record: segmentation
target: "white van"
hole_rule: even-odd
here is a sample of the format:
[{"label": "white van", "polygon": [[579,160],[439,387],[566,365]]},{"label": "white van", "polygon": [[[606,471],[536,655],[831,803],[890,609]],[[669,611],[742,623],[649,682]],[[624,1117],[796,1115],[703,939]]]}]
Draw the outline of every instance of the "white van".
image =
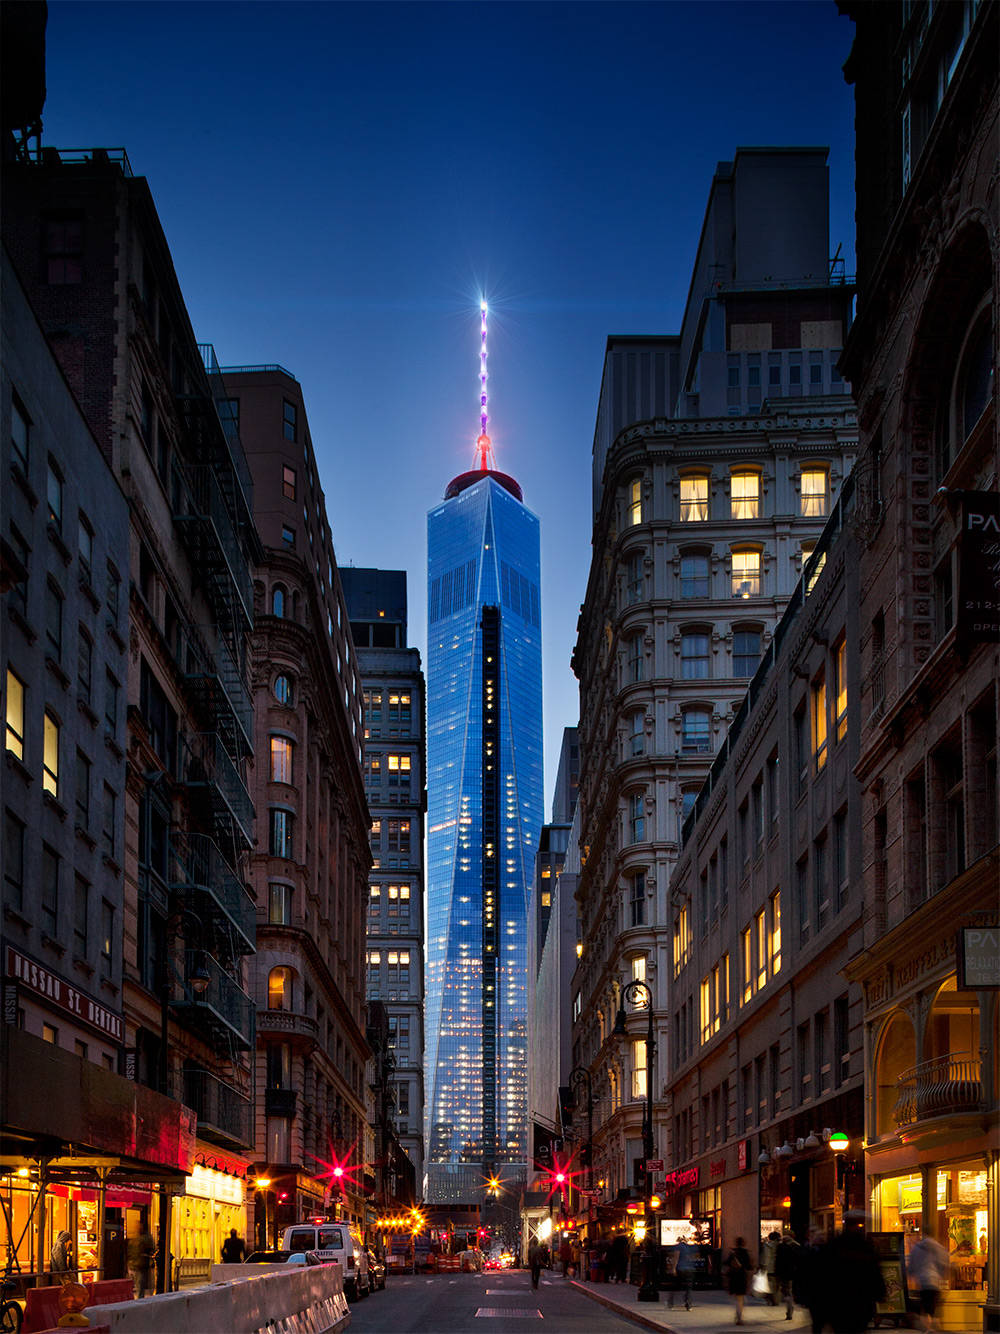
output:
[{"label": "white van", "polygon": [[363,1241],[358,1230],[344,1220],[318,1223],[303,1223],[287,1228],[283,1233],[282,1248],[289,1251],[302,1252],[314,1252],[324,1261],[338,1261],[343,1269],[345,1294],[351,1301],[368,1295],[370,1288],[367,1256]]}]

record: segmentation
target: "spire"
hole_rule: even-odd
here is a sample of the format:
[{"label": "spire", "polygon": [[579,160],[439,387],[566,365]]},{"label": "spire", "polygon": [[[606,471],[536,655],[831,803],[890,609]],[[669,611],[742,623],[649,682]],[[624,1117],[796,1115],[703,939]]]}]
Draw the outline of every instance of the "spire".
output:
[{"label": "spire", "polygon": [[492,446],[491,441],[486,429],[489,418],[487,411],[487,303],[484,298],[481,303],[480,386],[480,418],[481,432],[476,442],[479,470],[484,472],[492,469],[494,465]]}]

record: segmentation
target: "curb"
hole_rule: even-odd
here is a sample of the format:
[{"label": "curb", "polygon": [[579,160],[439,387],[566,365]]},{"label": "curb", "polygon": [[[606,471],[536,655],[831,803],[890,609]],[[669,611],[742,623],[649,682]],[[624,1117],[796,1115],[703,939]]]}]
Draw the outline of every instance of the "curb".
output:
[{"label": "curb", "polygon": [[608,1298],[594,1290],[594,1285],[575,1280],[570,1280],[573,1287],[584,1294],[592,1300],[613,1311],[643,1328],[655,1331],[661,1331],[665,1334],[681,1334],[676,1328],[660,1321],[653,1320],[640,1311],[634,1311],[630,1308]]}]

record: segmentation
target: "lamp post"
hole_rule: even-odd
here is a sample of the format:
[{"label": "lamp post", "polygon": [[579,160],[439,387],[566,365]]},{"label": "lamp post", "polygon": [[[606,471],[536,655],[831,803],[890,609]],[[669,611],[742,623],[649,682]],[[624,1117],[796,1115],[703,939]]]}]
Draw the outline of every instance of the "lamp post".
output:
[{"label": "lamp post", "polygon": [[586,1067],[578,1066],[571,1071],[569,1077],[570,1087],[578,1089],[582,1085],[586,1087],[587,1133],[587,1184],[588,1192],[592,1191],[593,1183],[593,1169],[592,1165],[593,1151],[593,1098],[591,1073]]},{"label": "lamp post", "polygon": [[[653,1062],[655,1051],[655,1042],[653,1016],[653,998],[651,988],[643,981],[634,979],[623,986],[612,1035],[621,1037],[627,1035],[625,1003],[640,995],[644,997],[648,1012],[648,1022],[646,1040],[646,1095],[642,1129],[644,1162],[647,1238],[655,1220],[650,1218],[648,1202],[651,1194],[651,1174],[649,1165],[654,1153],[652,1107]],[[638,1294],[638,1301],[659,1301],[655,1262],[650,1258],[644,1268],[644,1278]]]}]

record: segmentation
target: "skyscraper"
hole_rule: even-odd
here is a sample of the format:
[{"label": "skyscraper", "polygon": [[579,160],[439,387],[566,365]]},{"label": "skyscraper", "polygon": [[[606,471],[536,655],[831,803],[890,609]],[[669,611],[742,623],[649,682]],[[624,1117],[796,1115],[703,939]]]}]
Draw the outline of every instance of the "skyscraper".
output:
[{"label": "skyscraper", "polygon": [[527,908],[543,802],[539,561],[539,526],[514,479],[494,469],[486,415],[486,307],[482,310],[481,417],[477,468],[454,478],[428,519],[428,807],[426,1034],[427,1066],[427,1200],[473,1200],[488,1173],[513,1182],[523,1178],[527,1156]]}]

